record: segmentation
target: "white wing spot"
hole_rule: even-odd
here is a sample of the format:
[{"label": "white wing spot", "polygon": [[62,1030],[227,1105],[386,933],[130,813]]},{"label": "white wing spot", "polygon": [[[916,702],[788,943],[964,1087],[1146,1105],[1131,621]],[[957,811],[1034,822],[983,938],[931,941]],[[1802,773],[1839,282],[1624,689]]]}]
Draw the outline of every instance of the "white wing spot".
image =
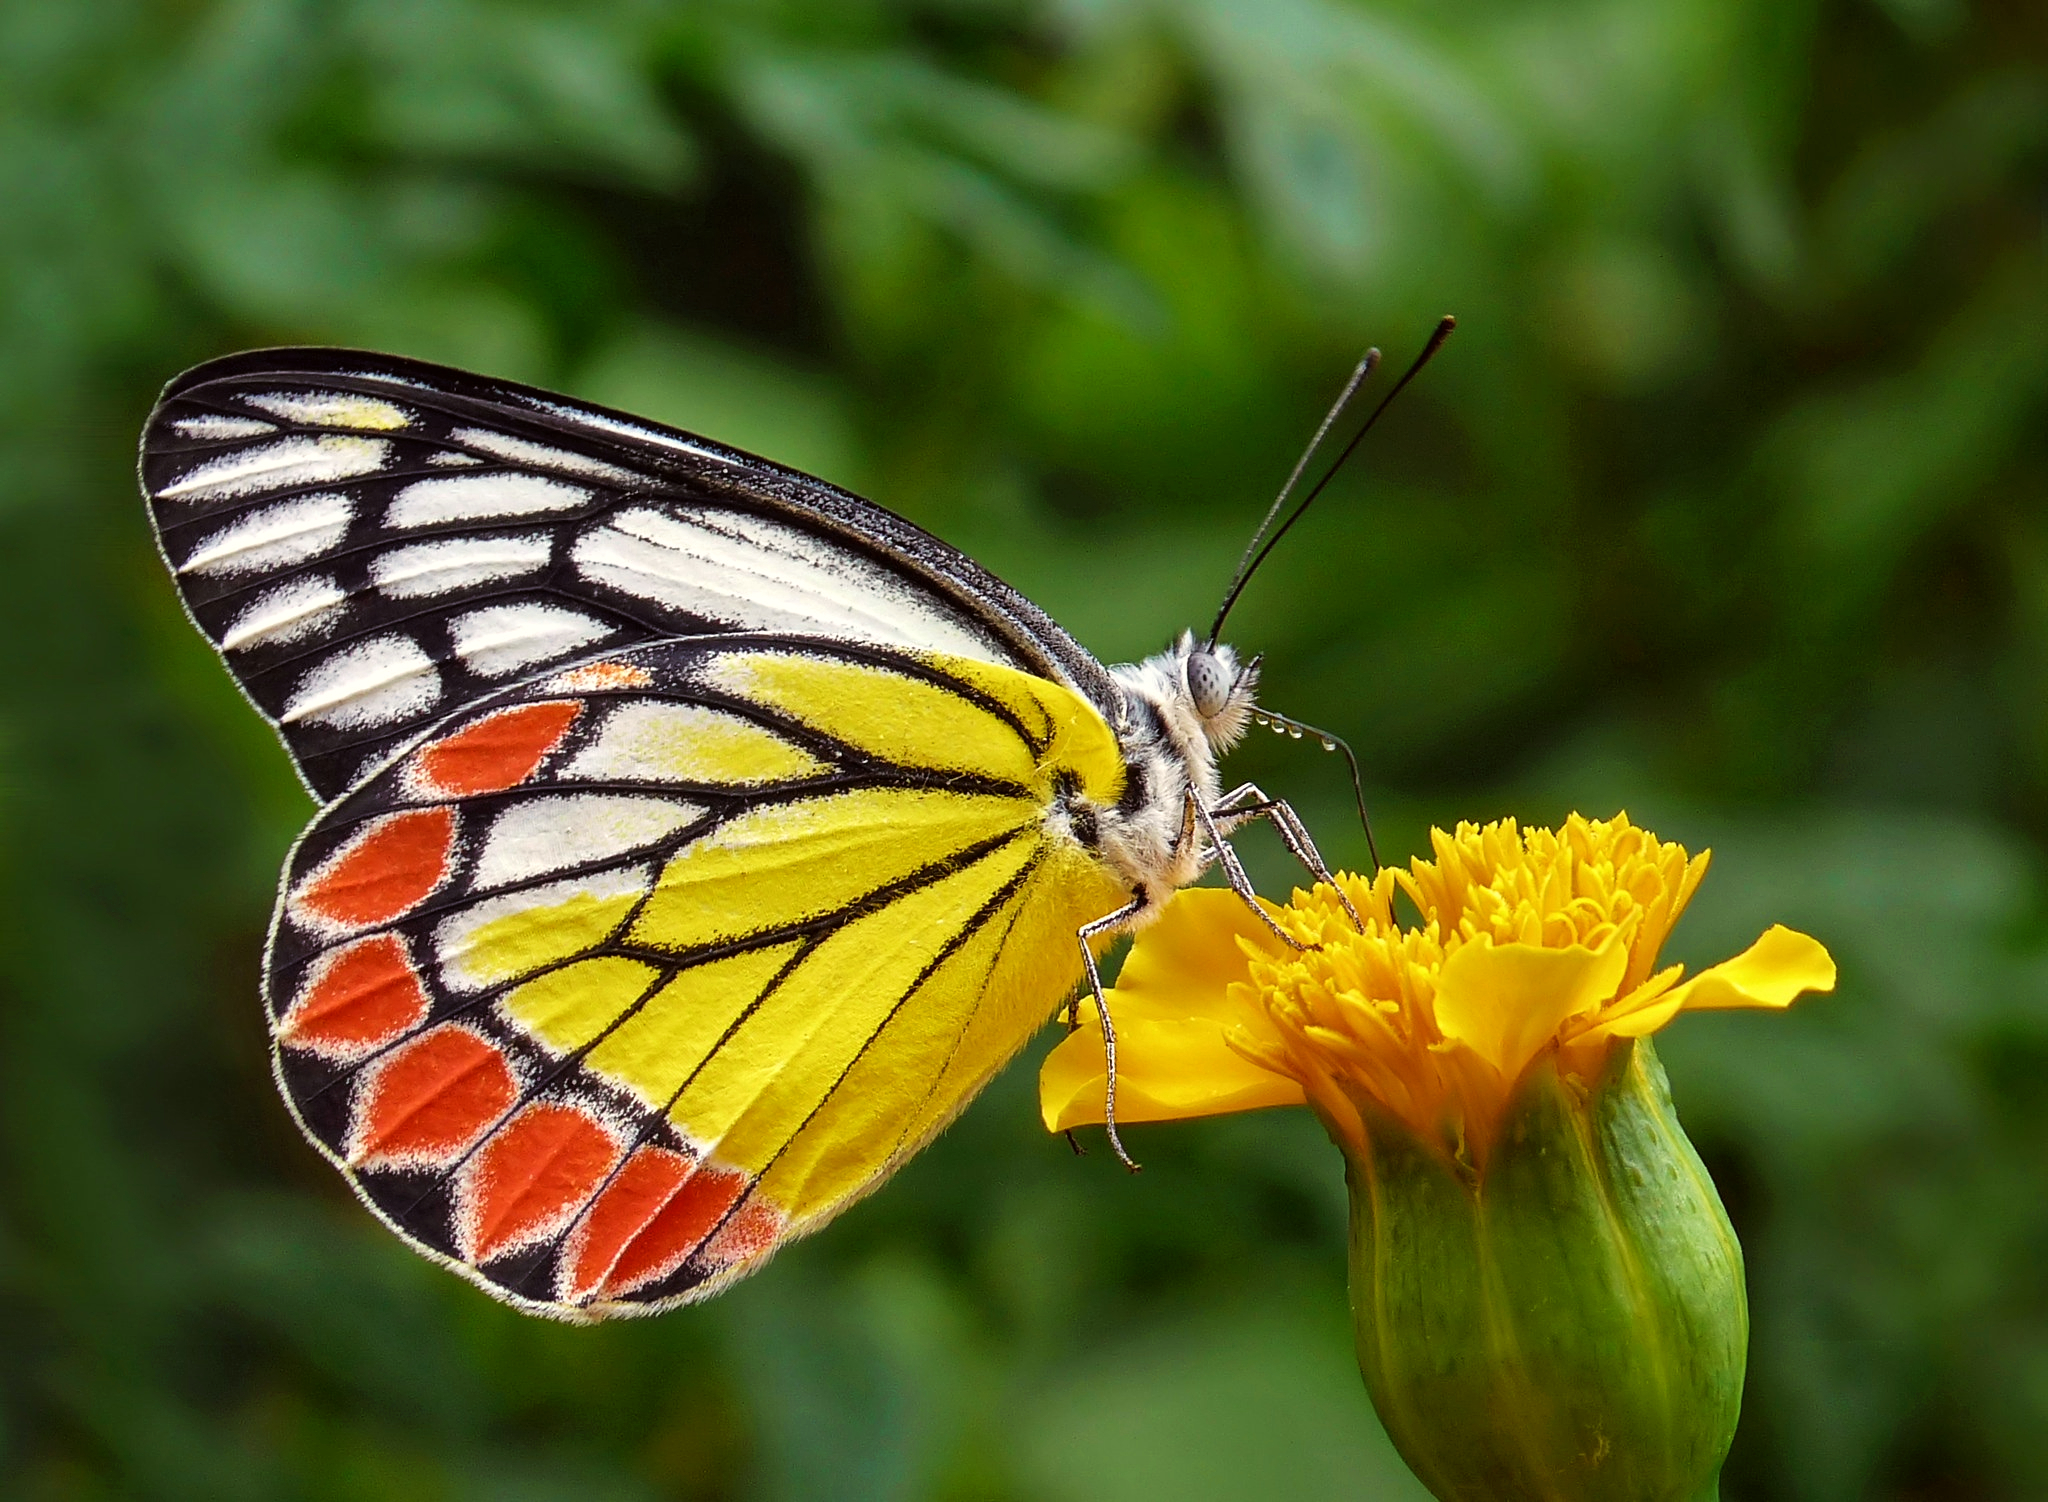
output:
[{"label": "white wing spot", "polygon": [[656,444],[730,466],[738,465],[741,461],[676,435],[660,432],[644,426],[603,416],[593,412],[564,404],[543,401],[534,404],[542,410],[568,418],[582,425],[623,436]]},{"label": "white wing spot", "polygon": [[584,794],[538,798],[508,807],[491,825],[471,881],[477,889],[489,889],[578,865],[608,860],[663,839],[706,815],[707,809],[690,803],[650,797]]},{"label": "white wing spot", "polygon": [[469,467],[482,464],[483,460],[472,454],[454,450],[437,450],[426,457],[425,463],[438,467]]},{"label": "white wing spot", "polygon": [[228,439],[259,436],[277,431],[275,425],[259,419],[218,414],[207,414],[175,420],[172,425],[182,436],[203,439]]},{"label": "white wing spot", "polygon": [[385,516],[386,525],[396,528],[412,528],[449,522],[485,520],[556,512],[580,507],[590,499],[590,490],[538,476],[514,472],[427,479],[409,484],[396,494]]},{"label": "white wing spot", "polygon": [[337,435],[293,436],[221,456],[198,466],[156,493],[160,499],[201,500],[224,499],[285,489],[295,485],[333,482],[373,473],[383,466],[391,447],[389,440]]},{"label": "white wing spot", "polygon": [[329,492],[310,495],[249,511],[232,525],[206,537],[177,569],[179,573],[234,575],[277,570],[313,558],[333,548],[343,539],[353,512],[352,502],[345,494]]},{"label": "white wing spot", "polygon": [[234,652],[254,645],[276,645],[303,639],[332,622],[345,604],[348,597],[332,577],[314,576],[295,580],[262,594],[239,614],[220,639],[221,649]]},{"label": "white wing spot", "polygon": [[440,677],[434,663],[412,638],[394,634],[363,641],[323,661],[303,675],[280,718],[281,724],[306,723],[353,729],[389,723],[431,707],[441,695]]},{"label": "white wing spot", "polygon": [[512,462],[581,475],[589,478],[626,483],[645,483],[646,477],[624,468],[576,453],[490,429],[464,428],[452,432],[450,440]]},{"label": "white wing spot", "polygon": [[667,513],[635,508],[577,539],[571,555],[583,577],[635,597],[674,607],[738,630],[813,634],[957,654],[995,663],[1008,660],[964,620],[939,610],[890,572],[815,535],[757,518],[704,510]]},{"label": "white wing spot", "polygon": [[397,548],[376,557],[369,566],[371,581],[387,597],[403,599],[424,598],[470,589],[536,572],[547,565],[551,551],[550,539],[545,535],[524,537],[451,538]]},{"label": "white wing spot", "polygon": [[739,786],[788,781],[829,771],[829,766],[811,753],[748,718],[704,705],[635,699],[619,706],[606,717],[598,733],[565,765],[560,776],[581,780],[703,784]]},{"label": "white wing spot", "polygon": [[411,425],[414,417],[403,408],[383,400],[355,393],[308,391],[243,395],[243,402],[284,420],[311,425],[378,431],[401,429]]},{"label": "white wing spot", "polygon": [[336,373],[345,378],[361,379],[387,385],[395,385],[430,392],[435,389],[428,383],[393,371],[355,370]]},{"label": "white wing spot", "polygon": [[538,604],[510,604],[480,608],[452,619],[448,627],[457,652],[470,669],[483,677],[500,677],[532,665],[559,658],[611,635],[614,628],[589,616],[557,606]]}]

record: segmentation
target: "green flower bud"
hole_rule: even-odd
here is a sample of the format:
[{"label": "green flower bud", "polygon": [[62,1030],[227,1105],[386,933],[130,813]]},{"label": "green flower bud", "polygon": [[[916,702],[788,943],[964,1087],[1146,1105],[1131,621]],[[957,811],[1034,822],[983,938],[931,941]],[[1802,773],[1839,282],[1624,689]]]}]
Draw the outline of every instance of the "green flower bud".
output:
[{"label": "green flower bud", "polygon": [[1739,1412],[1748,1331],[1741,1251],[1715,1189],[1674,1114],[1666,1078],[1647,1039],[1618,1042],[1590,1090],[1541,1058],[1520,1081],[1478,1170],[1360,1095],[1365,1143],[1346,1148],[1351,1202],[1351,1297],[1360,1367],[1383,1424],[1413,1471],[1445,1502],[1711,1502]]}]

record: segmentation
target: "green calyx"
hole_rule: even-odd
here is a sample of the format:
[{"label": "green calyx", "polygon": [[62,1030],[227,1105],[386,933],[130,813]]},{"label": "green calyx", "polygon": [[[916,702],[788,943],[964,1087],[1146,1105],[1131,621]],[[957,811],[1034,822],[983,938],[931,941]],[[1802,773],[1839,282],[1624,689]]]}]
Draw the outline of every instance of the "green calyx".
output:
[{"label": "green calyx", "polygon": [[1741,1251],[1713,1184],[1677,1121],[1663,1071],[1647,1041],[1619,1044],[1590,1090],[1539,1060],[1519,1086],[1481,1170],[1455,1160],[1384,1113],[1368,1107],[1368,1147],[1347,1155],[1351,1205],[1351,1299],[1361,1371],[1384,1425],[1412,1469],[1442,1502],[1709,1502],[1739,1414],[1748,1332]]}]

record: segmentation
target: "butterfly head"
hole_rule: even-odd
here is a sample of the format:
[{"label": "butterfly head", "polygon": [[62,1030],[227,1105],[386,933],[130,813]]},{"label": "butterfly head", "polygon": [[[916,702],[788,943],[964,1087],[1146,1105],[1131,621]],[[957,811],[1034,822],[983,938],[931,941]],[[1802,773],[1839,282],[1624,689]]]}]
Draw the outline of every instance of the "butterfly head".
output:
[{"label": "butterfly head", "polygon": [[1210,746],[1219,753],[1235,745],[1249,727],[1255,702],[1260,659],[1255,657],[1243,662],[1227,644],[1203,642],[1188,631],[1176,642],[1173,651],[1175,673],[1185,706],[1199,725]]}]

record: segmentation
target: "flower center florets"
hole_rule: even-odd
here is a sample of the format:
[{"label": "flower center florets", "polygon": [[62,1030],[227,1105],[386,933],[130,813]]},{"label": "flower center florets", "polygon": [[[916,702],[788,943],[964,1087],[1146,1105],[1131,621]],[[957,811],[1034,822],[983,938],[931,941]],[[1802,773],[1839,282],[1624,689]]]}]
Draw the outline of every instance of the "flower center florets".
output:
[{"label": "flower center florets", "polygon": [[[1481,1152],[1513,1086],[1532,1059],[1548,1047],[1568,1048],[1576,1073],[1599,1067],[1612,1035],[1586,1041],[1605,1017],[1650,983],[1658,951],[1708,864],[1618,818],[1600,822],[1574,816],[1561,830],[1521,830],[1513,820],[1434,833],[1434,857],[1365,881],[1340,877],[1365,923],[1360,933],[1328,887],[1297,893],[1281,921],[1306,948],[1285,954],[1248,953],[1247,977],[1231,994],[1241,1006],[1262,1006],[1277,1030],[1277,1042],[1236,1028],[1226,1040],[1250,1061],[1301,1080],[1312,1100],[1346,1133],[1367,1101],[1461,1152]],[[1512,946],[1604,961],[1589,976],[1585,963],[1533,964],[1499,975],[1501,954],[1460,966],[1453,958],[1470,946],[1503,953]],[[1411,904],[1420,921],[1396,922],[1396,891]]]}]

